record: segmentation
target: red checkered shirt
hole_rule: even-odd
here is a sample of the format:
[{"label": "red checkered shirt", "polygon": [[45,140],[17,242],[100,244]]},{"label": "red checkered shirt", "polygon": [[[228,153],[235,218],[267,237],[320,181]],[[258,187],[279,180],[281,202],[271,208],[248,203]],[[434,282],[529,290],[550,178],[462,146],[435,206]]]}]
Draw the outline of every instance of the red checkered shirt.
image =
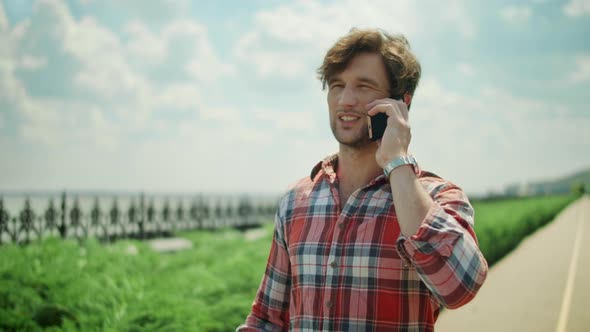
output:
[{"label": "red checkered shirt", "polygon": [[393,203],[391,187],[385,176],[381,175],[352,194],[344,206],[340,205],[336,172],[337,158],[335,154],[318,164],[310,177],[301,180],[281,199],[276,217],[274,236],[266,270],[251,310],[244,324],[236,331],[432,331],[441,307],[456,308],[470,301],[484,282],[487,272],[487,264],[478,247],[474,230],[474,211],[463,191],[453,184],[429,172],[420,171],[419,180],[436,203],[428,212],[417,232],[411,238],[401,235]]}]

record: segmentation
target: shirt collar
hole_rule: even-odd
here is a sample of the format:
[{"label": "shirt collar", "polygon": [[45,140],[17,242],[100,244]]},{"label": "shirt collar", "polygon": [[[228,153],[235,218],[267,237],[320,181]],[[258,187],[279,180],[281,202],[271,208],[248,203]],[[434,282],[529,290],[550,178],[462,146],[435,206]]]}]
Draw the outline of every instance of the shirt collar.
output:
[{"label": "shirt collar", "polygon": [[[314,181],[323,175],[327,176],[330,183],[334,183],[337,178],[338,157],[338,153],[334,153],[326,157],[314,166],[311,171],[310,176],[311,181]],[[382,182],[386,182],[386,177],[382,174],[377,177],[369,182],[366,186],[371,186]]]},{"label": "shirt collar", "polygon": [[316,164],[312,169],[310,175],[311,181],[315,181],[317,177],[322,175],[322,173],[326,175],[332,184],[336,179],[336,172],[338,164],[338,155],[339,154],[335,153],[328,156],[321,161]]}]

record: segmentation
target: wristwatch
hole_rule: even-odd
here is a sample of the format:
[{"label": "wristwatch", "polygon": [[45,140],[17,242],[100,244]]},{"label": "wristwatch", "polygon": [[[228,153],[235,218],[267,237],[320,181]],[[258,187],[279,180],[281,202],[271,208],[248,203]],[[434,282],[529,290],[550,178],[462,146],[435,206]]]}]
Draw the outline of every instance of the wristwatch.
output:
[{"label": "wristwatch", "polygon": [[419,172],[418,165],[416,159],[411,155],[407,155],[409,156],[404,156],[396,158],[391,161],[384,167],[383,171],[385,175],[388,180],[391,172],[398,167],[405,165],[411,165],[415,173],[418,174]]}]

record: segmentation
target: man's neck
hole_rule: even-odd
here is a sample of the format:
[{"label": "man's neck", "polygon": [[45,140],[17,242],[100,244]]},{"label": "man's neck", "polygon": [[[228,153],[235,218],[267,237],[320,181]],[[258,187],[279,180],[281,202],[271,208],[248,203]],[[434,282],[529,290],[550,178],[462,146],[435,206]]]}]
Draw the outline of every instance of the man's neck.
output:
[{"label": "man's neck", "polygon": [[377,148],[377,144],[372,144],[361,149],[357,149],[346,146],[340,145],[338,156],[338,163],[337,174],[340,184],[341,200],[343,204],[353,192],[365,185],[375,178],[380,175],[382,171],[375,159],[375,155]]}]

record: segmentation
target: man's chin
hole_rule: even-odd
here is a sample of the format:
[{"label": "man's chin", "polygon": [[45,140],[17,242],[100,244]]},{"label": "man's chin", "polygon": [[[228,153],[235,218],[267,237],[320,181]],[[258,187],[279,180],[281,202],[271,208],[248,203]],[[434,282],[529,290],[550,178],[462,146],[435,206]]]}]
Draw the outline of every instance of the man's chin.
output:
[{"label": "man's chin", "polygon": [[374,142],[369,139],[368,137],[364,138],[357,137],[355,138],[351,138],[335,137],[339,144],[350,148],[359,149],[373,145]]}]

